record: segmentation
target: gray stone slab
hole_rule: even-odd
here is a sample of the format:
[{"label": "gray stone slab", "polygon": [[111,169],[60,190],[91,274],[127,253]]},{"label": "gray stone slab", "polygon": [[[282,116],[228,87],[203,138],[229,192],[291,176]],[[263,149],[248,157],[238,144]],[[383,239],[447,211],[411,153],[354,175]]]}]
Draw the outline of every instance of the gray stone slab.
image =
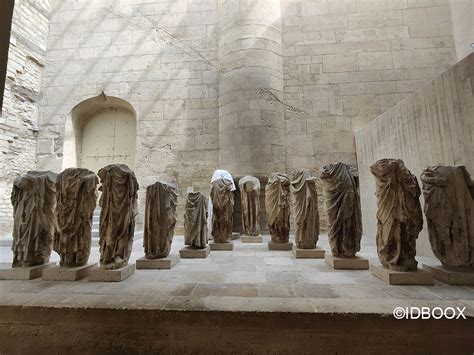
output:
[{"label": "gray stone slab", "polygon": [[361,257],[357,256],[350,258],[344,258],[336,257],[328,252],[325,256],[325,260],[328,265],[335,269],[340,270],[369,270],[369,260]]},{"label": "gray stone slab", "polygon": [[296,258],[304,258],[319,259],[323,259],[325,254],[325,250],[321,248],[317,247],[313,249],[301,249],[293,245],[292,250],[293,253]]},{"label": "gray stone slab", "polygon": [[136,269],[170,269],[177,264],[180,260],[180,255],[176,254],[171,254],[166,257],[158,259],[148,259],[145,257],[136,260]]},{"label": "gray stone slab", "polygon": [[421,269],[411,272],[407,272],[397,271],[386,268],[381,265],[377,265],[371,264],[370,267],[371,272],[373,275],[391,285],[434,285],[434,280],[432,275],[428,272]]},{"label": "gray stone slab", "polygon": [[287,251],[292,250],[293,244],[292,242],[283,243],[279,243],[271,241],[269,241],[268,244],[268,249],[271,250],[280,250]]},{"label": "gray stone slab", "polygon": [[249,236],[243,235],[241,238],[242,243],[262,243],[263,241],[263,239],[261,235],[255,236]]},{"label": "gray stone slab", "polygon": [[189,247],[188,246],[183,248],[179,251],[181,259],[182,258],[192,258],[190,259],[197,258],[207,258],[210,252],[210,248],[208,244],[205,248],[201,249],[197,249]]},{"label": "gray stone slab", "polygon": [[48,281],[76,281],[88,276],[89,276],[90,272],[93,268],[97,266],[97,263],[90,263],[83,266],[75,267],[66,267],[56,266],[45,269],[42,274],[42,279]]},{"label": "gray stone slab", "polygon": [[444,283],[451,285],[457,285],[474,286],[474,269],[464,268],[451,268],[440,265],[433,264],[427,263],[423,263],[422,268],[432,274],[434,278]]},{"label": "gray stone slab", "polygon": [[28,280],[35,279],[41,277],[42,273],[45,269],[56,265],[56,262],[51,262],[46,264],[30,267],[18,267],[12,268],[10,263],[0,263],[0,280]]},{"label": "gray stone slab", "polygon": [[99,267],[90,271],[89,281],[108,282],[118,282],[122,281],[126,279],[135,273],[135,264],[129,264],[119,269],[113,270],[106,270]]},{"label": "gray stone slab", "polygon": [[210,250],[215,251],[232,251],[233,249],[233,242],[223,243],[217,243],[211,242],[210,244],[209,242]]}]

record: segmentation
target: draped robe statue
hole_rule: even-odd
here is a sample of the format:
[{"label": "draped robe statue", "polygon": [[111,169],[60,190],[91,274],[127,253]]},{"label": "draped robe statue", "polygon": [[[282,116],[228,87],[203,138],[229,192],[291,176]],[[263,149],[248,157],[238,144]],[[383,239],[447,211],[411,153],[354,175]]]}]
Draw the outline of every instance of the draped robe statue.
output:
[{"label": "draped robe statue", "polygon": [[416,250],[416,240],[423,226],[422,212],[419,198],[421,191],[417,179],[405,166],[402,160],[390,159],[382,159],[373,164],[370,169],[376,180],[377,212],[377,248],[379,259],[384,266],[396,271],[417,271]]},{"label": "draped robe statue", "polygon": [[212,228],[211,235],[214,242],[219,243],[226,243],[232,234],[233,216],[234,196],[232,190],[232,181],[220,178],[211,183],[211,193],[210,193],[213,206],[212,219]]},{"label": "draped robe statue", "polygon": [[207,216],[206,218],[206,198],[202,192],[189,192],[187,196],[184,219],[185,239],[185,245],[188,245],[193,248],[198,249],[202,249],[206,247],[208,243]]},{"label": "draped robe statue", "polygon": [[357,172],[353,166],[339,162],[334,164],[330,164],[322,167],[320,176],[323,183],[325,203],[329,230],[328,231],[328,237],[333,255],[337,257],[354,257],[356,253],[360,250],[360,242],[362,235],[362,227],[361,210]]},{"label": "draped robe statue", "polygon": [[319,222],[318,201],[316,187],[316,177],[312,175],[310,171],[306,170],[299,170],[293,174],[290,187],[291,193],[291,200],[296,224],[295,235],[296,246],[301,249],[315,249],[319,236]]},{"label": "draped robe statue", "polygon": [[289,241],[290,221],[290,180],[288,175],[283,173],[272,173],[269,177],[265,190],[265,203],[268,220],[269,231],[270,231],[272,241],[278,243],[286,243]]},{"label": "draped robe statue", "polygon": [[242,217],[244,234],[250,236],[258,236],[260,228],[259,221],[260,190],[260,182],[258,178],[251,176],[245,176],[239,180],[239,187],[241,195],[242,209]]},{"label": "draped robe statue", "polygon": [[12,248],[13,254],[13,260],[12,267],[30,267],[44,264],[49,262],[55,229],[55,217],[56,191],[55,186],[56,174],[49,171],[29,171],[28,173],[15,179],[13,186],[11,197],[13,208],[14,223]]},{"label": "draped robe statue", "polygon": [[60,256],[60,265],[67,267],[74,267],[86,265],[89,259],[91,244],[91,235],[93,215],[97,200],[97,194],[96,190],[98,182],[98,178],[91,170],[80,168],[69,168],[60,173],[56,182],[56,198],[57,203],[56,214],[58,229],[55,235],[54,244],[54,249]]},{"label": "draped robe statue", "polygon": [[176,213],[177,197],[176,185],[164,182],[158,182],[147,187],[146,192],[144,232],[144,236],[143,243],[145,251],[145,257],[149,259],[165,258],[170,251],[176,223],[177,219]]},{"label": "draped robe statue", "polygon": [[464,166],[434,166],[428,168],[422,173],[421,178],[425,203],[424,209],[427,220],[430,244],[433,252],[443,265],[451,267],[474,267],[474,182]]},{"label": "draped robe statue", "polygon": [[137,205],[137,192],[139,187],[134,172],[125,165],[121,164],[111,164],[99,170],[98,175],[102,184],[99,189],[102,193],[100,200],[100,207],[101,207],[99,232],[100,236],[100,263],[102,268],[107,269],[117,269],[127,265],[132,249],[135,224],[135,218],[138,212]]}]

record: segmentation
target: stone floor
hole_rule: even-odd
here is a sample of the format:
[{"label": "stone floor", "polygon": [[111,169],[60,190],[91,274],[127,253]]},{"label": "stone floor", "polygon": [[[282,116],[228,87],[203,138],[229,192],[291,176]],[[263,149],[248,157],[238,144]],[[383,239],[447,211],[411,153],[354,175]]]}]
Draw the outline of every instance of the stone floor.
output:
[{"label": "stone floor", "polygon": [[[271,312],[275,311],[294,312],[367,313],[390,314],[396,306],[466,307],[466,315],[474,316],[474,287],[455,287],[436,282],[435,286],[391,286],[371,275],[370,271],[355,271],[333,270],[321,259],[295,259],[290,251],[269,251],[267,247],[268,236],[264,236],[264,244],[244,244],[236,239],[233,251],[212,251],[207,259],[182,259],[172,270],[139,270],[127,280],[117,283],[90,282],[86,279],[75,282],[55,282],[38,280],[24,281],[0,281],[0,306],[11,305],[31,306],[113,308],[183,310],[254,311]],[[377,261],[375,245],[372,241],[365,241],[362,247],[361,256]],[[131,258],[132,262],[143,256],[142,237],[137,236]],[[11,262],[11,251],[4,241],[0,245],[0,262]],[[184,243],[182,236],[175,236],[171,253],[177,253]],[[90,261],[97,261],[99,257],[97,243],[94,244]],[[327,236],[322,236],[317,245],[329,250]],[[58,255],[53,252],[51,260],[58,261]],[[419,262],[430,259],[418,258]]]}]

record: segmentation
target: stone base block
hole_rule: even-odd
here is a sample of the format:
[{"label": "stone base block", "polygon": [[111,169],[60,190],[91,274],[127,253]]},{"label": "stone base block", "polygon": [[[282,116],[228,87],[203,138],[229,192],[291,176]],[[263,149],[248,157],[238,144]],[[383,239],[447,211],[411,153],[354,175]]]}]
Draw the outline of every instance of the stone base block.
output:
[{"label": "stone base block", "polygon": [[268,249],[271,250],[276,250],[285,251],[292,250],[293,244],[292,242],[280,243],[269,241],[268,244]]},{"label": "stone base block", "polygon": [[474,286],[474,268],[456,268],[446,267],[442,265],[431,264],[423,263],[422,268],[432,274],[434,278],[444,283],[451,285],[457,285]]},{"label": "stone base block", "polygon": [[56,266],[45,269],[42,274],[42,279],[48,281],[76,281],[88,276],[93,268],[97,266],[97,263],[90,263],[83,266],[75,267],[66,267]]},{"label": "stone base block", "polygon": [[210,250],[215,251],[232,251],[233,249],[233,242],[223,243],[217,243],[211,242],[210,244],[209,242]]},{"label": "stone base block", "polygon": [[198,249],[192,248],[188,246],[185,247],[179,251],[181,259],[182,258],[189,258],[193,259],[194,258],[207,258],[210,252],[210,248],[208,244],[206,247],[202,249]]},{"label": "stone base block", "polygon": [[340,270],[369,270],[369,260],[361,257],[356,256],[349,258],[345,258],[337,257],[329,253],[325,255],[325,260],[328,265],[335,269]]},{"label": "stone base block", "polygon": [[295,245],[293,245],[292,250],[293,253],[296,258],[308,258],[319,259],[323,259],[325,255],[325,250],[321,248],[317,247],[313,249],[301,249],[299,248]]},{"label": "stone base block", "polygon": [[119,269],[111,270],[107,270],[99,268],[94,269],[90,272],[89,281],[108,282],[118,282],[122,281],[126,279],[135,273],[135,264],[129,264]]},{"label": "stone base block", "polygon": [[371,273],[375,276],[392,285],[434,285],[434,280],[431,274],[426,271],[419,269],[416,271],[409,272],[397,271],[386,268],[381,265],[377,265],[371,264],[370,267]]},{"label": "stone base block", "polygon": [[166,256],[168,257],[157,259],[148,259],[145,257],[136,260],[136,269],[170,269],[177,264],[180,260],[180,255],[176,254],[171,255]]},{"label": "stone base block", "polygon": [[57,262],[52,262],[50,263],[44,263],[46,264],[30,267],[18,267],[12,268],[10,263],[0,263],[0,280],[29,280],[41,277],[42,274],[45,269],[55,266]]},{"label": "stone base block", "polygon": [[235,240],[240,238],[241,236],[241,234],[237,232],[233,232],[231,235],[230,240]]},{"label": "stone base block", "polygon": [[261,235],[255,236],[249,236],[243,235],[241,238],[242,243],[262,243],[263,240]]}]

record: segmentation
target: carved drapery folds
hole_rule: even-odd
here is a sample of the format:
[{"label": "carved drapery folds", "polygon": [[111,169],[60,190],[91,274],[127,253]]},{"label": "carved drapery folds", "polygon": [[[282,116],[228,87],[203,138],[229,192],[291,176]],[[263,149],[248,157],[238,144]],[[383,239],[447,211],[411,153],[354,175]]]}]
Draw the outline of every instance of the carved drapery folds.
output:
[{"label": "carved drapery folds", "polygon": [[211,233],[213,241],[217,243],[226,243],[232,234],[233,217],[234,195],[232,189],[233,185],[231,181],[220,178],[211,183],[211,190],[210,194],[212,202],[212,229]]},{"label": "carved drapery folds", "polygon": [[116,269],[127,265],[132,249],[135,224],[135,218],[137,214],[137,192],[139,187],[134,172],[125,165],[121,164],[111,164],[99,170],[98,175],[102,184],[99,189],[102,193],[100,200],[101,213],[100,214],[100,263],[102,268],[109,269]]},{"label": "carved drapery folds", "polygon": [[269,177],[265,190],[265,202],[269,229],[272,241],[279,243],[287,243],[289,239],[290,223],[290,180],[288,175],[283,173],[272,173]]},{"label": "carved drapery folds", "polygon": [[323,183],[325,204],[326,208],[328,225],[328,237],[333,255],[337,257],[354,257],[356,253],[360,250],[360,242],[362,235],[362,227],[361,210],[358,181],[358,176],[356,168],[350,165],[339,162],[334,164],[330,164],[322,167],[320,176]]},{"label": "carved drapery folds", "polygon": [[293,174],[291,182],[291,200],[295,221],[295,236],[296,246],[301,249],[315,249],[319,236],[319,220],[318,203],[316,187],[316,177],[312,175],[309,170],[299,170]]},{"label": "carved drapery folds", "polygon": [[239,180],[239,188],[241,196],[242,210],[242,218],[244,234],[250,236],[258,236],[260,231],[259,215],[260,193],[260,182],[258,178],[251,176],[245,176]]},{"label": "carved drapery folds", "polygon": [[421,177],[425,202],[424,209],[427,220],[430,243],[434,254],[444,265],[452,267],[474,267],[474,182],[464,166],[434,166],[428,168],[422,173]]},{"label": "carved drapery folds", "polygon": [[158,182],[147,187],[146,192],[144,231],[144,238],[143,243],[145,251],[145,257],[149,259],[163,258],[169,255],[174,234],[174,230],[177,219],[176,211],[177,201],[177,188],[175,184],[164,182]]},{"label": "carved drapery folds", "polygon": [[377,247],[378,255],[382,265],[398,271],[413,271],[417,270],[416,251],[416,240],[423,226],[422,212],[419,198],[421,191],[417,179],[405,166],[402,160],[390,159],[382,159],[373,164],[370,168],[376,180],[377,212]]},{"label": "carved drapery folds", "polygon": [[184,219],[185,241],[185,245],[188,245],[193,248],[200,249],[205,248],[208,243],[208,236],[206,212],[207,208],[206,203],[206,198],[202,192],[189,192],[187,196]]},{"label": "carved drapery folds", "polygon": [[58,229],[55,235],[54,245],[54,249],[60,256],[60,266],[72,267],[81,266],[87,264],[89,258],[91,245],[91,235],[93,215],[97,200],[97,190],[98,178],[91,170],[80,168],[69,168],[59,174],[56,183],[56,198],[57,203],[56,214]]},{"label": "carved drapery folds", "polygon": [[13,208],[14,223],[12,248],[13,254],[13,260],[12,267],[28,267],[40,265],[49,262],[49,258],[51,253],[55,228],[55,220],[56,190],[55,186],[56,174],[49,171],[29,171],[28,173],[15,179],[13,186],[11,197]]}]

